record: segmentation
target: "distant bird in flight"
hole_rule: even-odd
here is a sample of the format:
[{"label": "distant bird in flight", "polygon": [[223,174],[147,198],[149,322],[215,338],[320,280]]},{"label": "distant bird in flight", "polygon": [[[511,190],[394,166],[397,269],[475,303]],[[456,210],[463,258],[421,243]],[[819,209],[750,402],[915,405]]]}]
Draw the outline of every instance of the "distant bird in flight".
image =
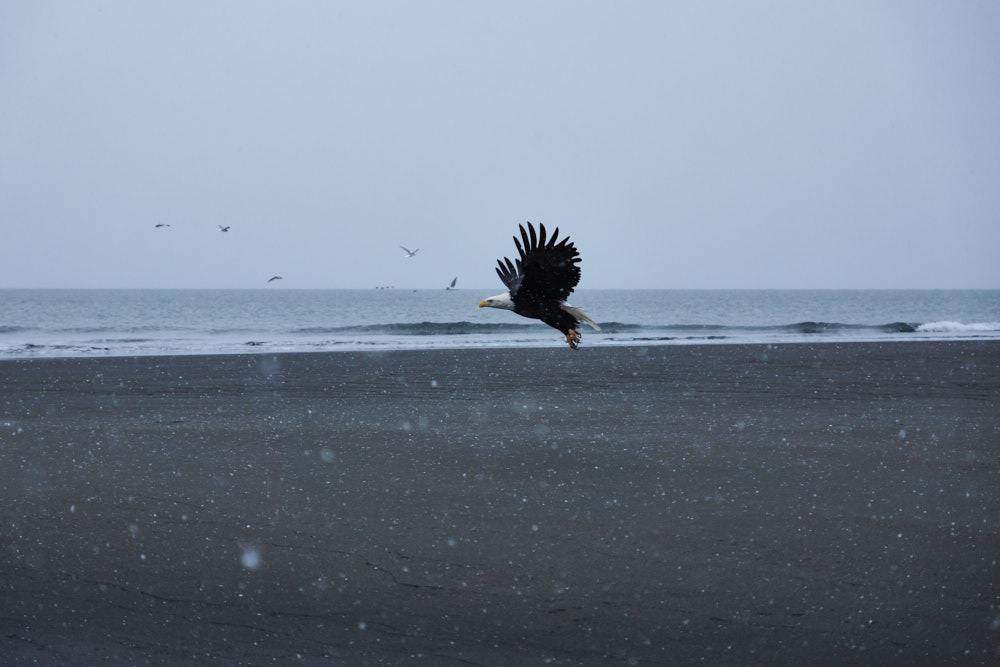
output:
[{"label": "distant bird in flight", "polygon": [[404,250],[407,254],[407,258],[411,258],[415,256],[419,251],[419,248],[415,250],[412,251],[403,246],[400,245],[399,247]]},{"label": "distant bird in flight", "polygon": [[514,263],[507,257],[498,262],[497,274],[508,288],[508,292],[481,300],[479,307],[507,309],[525,317],[538,319],[562,332],[571,348],[577,349],[582,337],[578,330],[579,323],[585,322],[597,330],[601,329],[584,309],[567,305],[566,300],[580,280],[580,269],[576,264],[581,261],[578,251],[568,237],[557,243],[558,227],[547,242],[544,225],[539,224],[540,232],[539,236],[529,221],[527,231],[520,225],[521,240],[513,237],[520,256]]},{"label": "distant bird in flight", "polygon": [[226,226],[218,225],[220,232],[227,232],[230,230],[230,226]]},{"label": "distant bird in flight", "polygon": [[444,289],[448,290],[454,290],[457,282],[457,277],[455,277],[451,282],[449,286]]},{"label": "distant bird in flight", "polygon": [[275,275],[268,279],[268,283],[278,280],[282,280],[284,278],[281,276]]},{"label": "distant bird in flight", "polygon": [[154,228],[159,228],[170,227],[170,224],[164,223],[158,223],[154,225],[156,227]]}]

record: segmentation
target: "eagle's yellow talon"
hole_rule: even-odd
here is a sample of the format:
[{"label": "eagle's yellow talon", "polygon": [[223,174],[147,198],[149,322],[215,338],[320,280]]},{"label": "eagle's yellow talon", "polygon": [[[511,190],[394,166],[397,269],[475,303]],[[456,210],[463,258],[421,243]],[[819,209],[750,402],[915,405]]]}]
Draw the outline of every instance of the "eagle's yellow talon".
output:
[{"label": "eagle's yellow talon", "polygon": [[573,329],[570,329],[565,335],[568,343],[572,349],[578,349],[578,346],[581,341],[582,337],[580,333]]}]

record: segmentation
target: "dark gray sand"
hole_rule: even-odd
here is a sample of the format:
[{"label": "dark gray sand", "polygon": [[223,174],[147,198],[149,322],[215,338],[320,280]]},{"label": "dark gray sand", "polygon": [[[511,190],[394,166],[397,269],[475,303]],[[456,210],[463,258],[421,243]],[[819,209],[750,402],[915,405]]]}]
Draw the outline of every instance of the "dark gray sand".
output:
[{"label": "dark gray sand", "polygon": [[426,664],[998,664],[1000,651],[1000,343],[914,343],[446,351],[10,361],[0,363],[0,664],[398,663],[421,657]]}]

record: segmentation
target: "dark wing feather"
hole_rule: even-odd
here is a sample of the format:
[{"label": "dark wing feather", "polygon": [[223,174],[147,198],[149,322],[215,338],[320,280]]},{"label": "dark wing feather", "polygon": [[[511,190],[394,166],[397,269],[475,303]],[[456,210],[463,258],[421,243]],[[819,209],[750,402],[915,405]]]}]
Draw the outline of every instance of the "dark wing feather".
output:
[{"label": "dark wing feather", "polygon": [[509,258],[504,257],[504,261],[497,260],[498,266],[496,271],[501,280],[511,293],[516,292],[520,285],[523,277],[520,270],[520,261],[518,261],[516,266]]},{"label": "dark wing feather", "polygon": [[520,299],[529,299],[536,302],[567,299],[580,280],[580,269],[577,265],[581,260],[578,251],[568,237],[557,243],[558,230],[546,241],[546,233],[544,225],[539,225],[539,235],[529,221],[526,232],[524,226],[520,226],[522,245],[515,236],[515,243],[521,256],[517,272],[522,274],[517,295]]}]

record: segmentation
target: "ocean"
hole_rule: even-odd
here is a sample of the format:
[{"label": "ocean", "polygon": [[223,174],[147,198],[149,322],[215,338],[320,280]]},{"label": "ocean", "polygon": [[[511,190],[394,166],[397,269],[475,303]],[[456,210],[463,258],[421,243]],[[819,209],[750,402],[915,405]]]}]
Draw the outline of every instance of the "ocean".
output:
[{"label": "ocean", "polygon": [[[0,289],[0,358],[209,354],[487,347],[566,347],[560,332],[507,311],[477,308],[479,300],[501,289],[418,290],[398,289],[344,290],[299,290],[279,288],[274,290]],[[927,340],[932,339],[1000,339],[1000,290],[579,290],[570,303],[586,308],[601,326],[601,332],[583,326],[583,348],[616,345],[649,345]]]}]

